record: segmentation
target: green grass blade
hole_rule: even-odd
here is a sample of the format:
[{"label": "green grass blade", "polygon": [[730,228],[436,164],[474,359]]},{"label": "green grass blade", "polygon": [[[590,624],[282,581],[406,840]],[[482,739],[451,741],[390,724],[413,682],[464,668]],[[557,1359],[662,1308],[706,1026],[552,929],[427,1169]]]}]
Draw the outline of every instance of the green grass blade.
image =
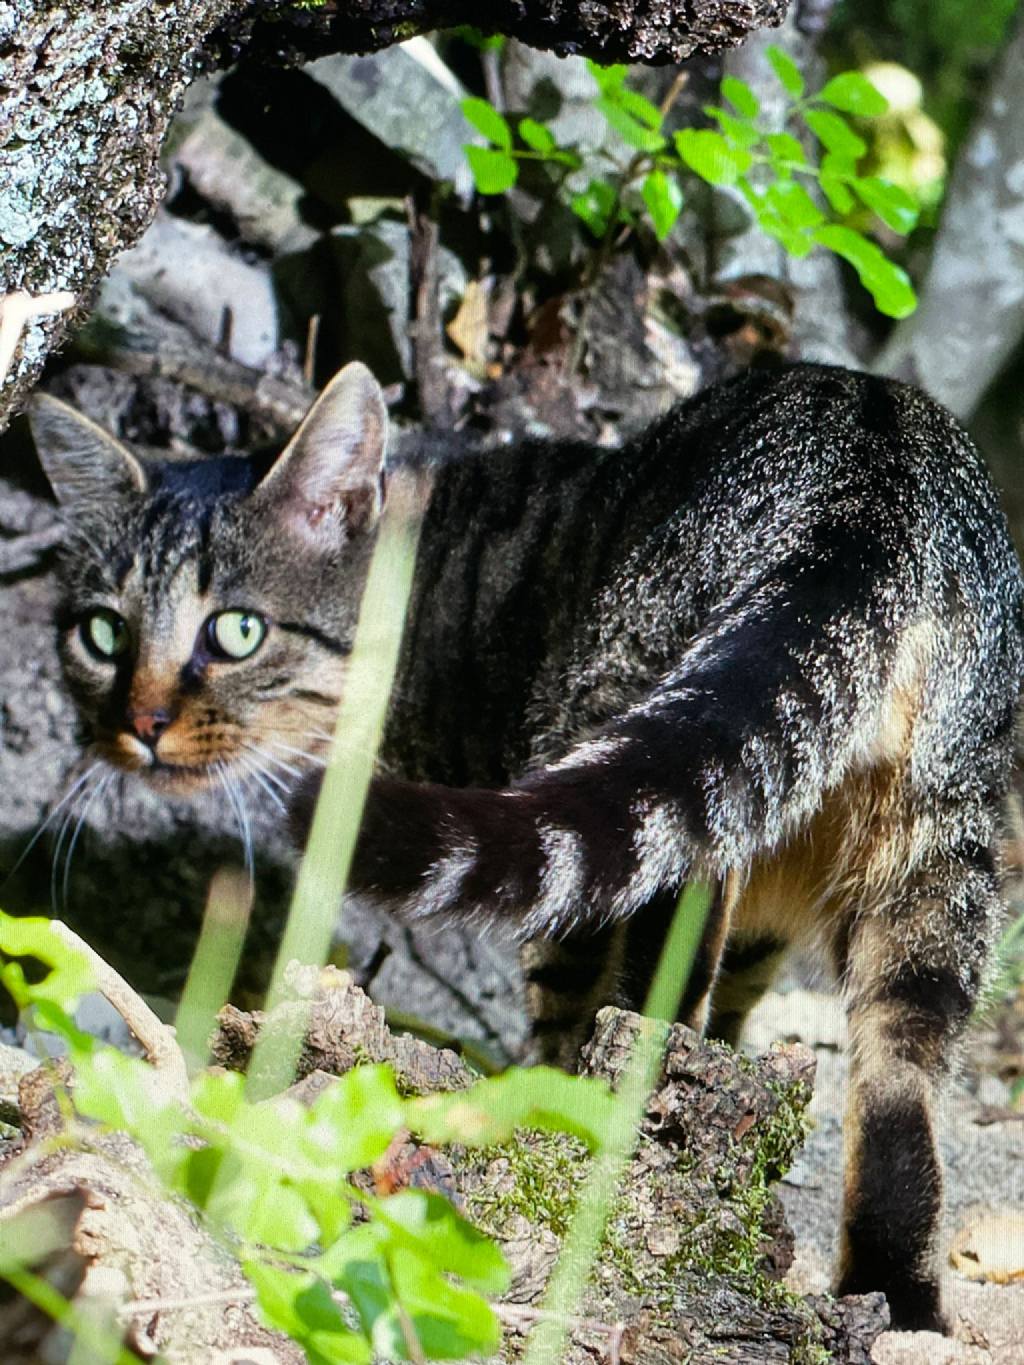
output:
[{"label": "green grass blade", "polygon": [[252,907],[252,883],[239,869],[225,867],[217,870],[211,881],[199,937],[175,1019],[175,1028],[178,1041],[192,1069],[205,1065],[209,1056],[208,1041],[215,1024],[217,1012],[228,998],[241,953]]},{"label": "green grass blade", "polygon": [[614,1198],[636,1144],[639,1126],[662,1060],[668,1025],[657,1021],[672,1020],[676,1015],[702,937],[711,897],[705,886],[686,886],[679,900],[643,1010],[651,1022],[641,1030],[621,1079],[603,1148],[595,1157],[582,1188],[575,1213],[544,1297],[543,1308],[548,1315],[538,1322],[531,1335],[522,1365],[549,1365],[563,1359],[569,1322],[575,1315],[599,1249]]},{"label": "green grass blade", "polygon": [[[392,481],[367,577],[329,764],[326,770],[305,854],[302,860],[270,986],[268,1010],[285,998],[284,971],[290,960],[319,964],[325,962],[336,925],[384,722],[397,663],[412,582],[424,496],[421,482],[412,475],[398,475]],[[250,1067],[250,1098],[258,1099],[289,1085],[303,1040],[293,1021],[288,1028],[268,1028],[260,1035]]]}]

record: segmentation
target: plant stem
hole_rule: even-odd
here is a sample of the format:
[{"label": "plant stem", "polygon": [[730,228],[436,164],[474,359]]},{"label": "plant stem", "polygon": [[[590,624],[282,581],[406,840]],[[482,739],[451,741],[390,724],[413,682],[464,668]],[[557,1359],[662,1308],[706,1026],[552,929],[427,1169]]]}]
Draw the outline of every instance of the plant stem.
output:
[{"label": "plant stem", "polygon": [[578,1317],[577,1309],[597,1254],[616,1193],[637,1141],[640,1121],[660,1067],[669,1024],[661,1022],[675,1018],[700,943],[711,897],[704,886],[689,886],[682,892],[644,1007],[645,1017],[619,1083],[617,1100],[601,1150],[594,1159],[579,1196],[578,1206],[547,1288],[543,1306],[546,1314],[531,1335],[522,1365],[549,1365],[563,1359],[569,1321]]}]

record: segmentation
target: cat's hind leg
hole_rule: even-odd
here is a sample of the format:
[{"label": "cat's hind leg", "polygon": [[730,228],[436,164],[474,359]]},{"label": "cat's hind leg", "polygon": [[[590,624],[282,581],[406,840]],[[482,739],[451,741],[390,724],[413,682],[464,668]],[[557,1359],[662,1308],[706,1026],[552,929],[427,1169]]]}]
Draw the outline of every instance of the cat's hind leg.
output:
[{"label": "cat's hind leg", "polygon": [[523,944],[521,955],[533,1046],[537,1061],[575,1071],[580,1049],[589,1036],[597,1009],[618,999],[618,981],[622,968],[627,925],[617,924],[597,930],[589,929],[554,940],[536,939]]},{"label": "cat's hind leg", "polygon": [[[626,922],[573,934],[558,940],[535,940],[523,946],[522,957],[535,1050],[543,1061],[568,1068],[574,1067],[578,1051],[589,1035],[597,1009],[610,1004],[632,1011],[643,1011],[679,902],[678,891],[660,893]],[[681,982],[683,963],[667,964],[682,992],[675,1017],[701,1032],[728,932],[733,899],[720,886],[714,887],[700,941],[685,983]]]},{"label": "cat's hind leg", "polygon": [[730,937],[723,953],[717,980],[714,989],[706,1032],[709,1037],[722,1041],[734,1048],[739,1044],[746,1018],[772,984],[788,946],[783,939],[767,932],[744,933],[736,932]]},{"label": "cat's hind leg", "polygon": [[845,1121],[844,1205],[838,1285],[839,1294],[884,1290],[896,1329],[948,1330],[940,1293],[938,1242],[941,1226],[943,1178],[934,1129],[934,1107],[981,988],[985,957],[1002,909],[989,850],[966,840],[957,850],[920,868],[897,896],[851,916],[835,947],[849,1020],[850,1070]]}]

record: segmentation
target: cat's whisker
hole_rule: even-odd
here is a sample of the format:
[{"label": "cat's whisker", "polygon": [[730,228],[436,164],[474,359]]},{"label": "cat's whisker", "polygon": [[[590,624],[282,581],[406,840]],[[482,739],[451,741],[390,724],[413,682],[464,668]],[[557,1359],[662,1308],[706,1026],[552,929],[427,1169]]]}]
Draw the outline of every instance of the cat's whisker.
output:
[{"label": "cat's whisker", "polygon": [[[307,729],[304,733],[311,738],[320,740],[326,744],[329,748],[333,748],[334,740],[334,733],[329,734],[316,729]],[[377,758],[378,749],[365,746],[360,746],[358,750],[346,745],[347,751],[357,753],[362,757],[373,760]],[[326,766],[330,760],[326,754],[320,761]]]},{"label": "cat's whisker", "polygon": [[108,772],[102,775],[84,800],[77,818],[77,822],[65,855],[61,897],[65,913],[69,902],[69,890],[71,867],[75,850],[90,810],[93,805],[109,786],[114,776],[113,772]]},{"label": "cat's whisker", "polygon": [[250,823],[243,796],[226,765],[221,760],[217,760],[214,765],[233,809],[238,825],[243,848],[244,867],[250,885],[254,885],[255,877],[254,852]]},{"label": "cat's whisker", "polygon": [[78,795],[77,799],[65,810],[59,825],[55,844],[51,858],[50,895],[52,917],[56,918],[60,917],[60,903],[58,895],[58,871],[61,865],[65,843],[81,801],[88,802],[89,790],[87,786]]},{"label": "cat's whisker", "polygon": [[[269,742],[274,748],[278,748],[285,752],[301,758],[308,762],[322,766],[326,766],[327,762],[326,756],[308,750],[285,744],[277,740],[270,740]],[[292,769],[299,776],[303,775],[298,770]]]},{"label": "cat's whisker", "polygon": [[270,757],[262,754],[258,750],[252,749],[252,754],[259,754],[259,757],[249,757],[245,755],[239,755],[240,761],[245,769],[253,776],[257,776],[270,782],[285,796],[290,795],[290,787],[281,776],[270,769],[260,759]]},{"label": "cat's whisker", "polygon": [[[293,765],[269,752],[262,746],[246,743],[242,746],[258,758],[275,765],[295,778],[301,778],[302,774],[300,770]],[[273,745],[273,741],[268,741]]]},{"label": "cat's whisker", "polygon": [[5,887],[24,862],[43,835],[50,827],[67,804],[71,801],[100,765],[98,760],[93,762],[75,782],[40,823],[24,849],[0,886]]},{"label": "cat's whisker", "polygon": [[[309,749],[288,744],[278,739],[272,739],[267,742],[284,752],[291,754],[309,761],[323,765],[327,764],[327,756],[323,753],[319,753]],[[300,738],[305,736],[307,732],[299,732],[295,737]],[[317,737],[310,735],[311,740]]]},{"label": "cat's whisker", "polygon": [[287,810],[286,804],[278,793],[270,784],[268,779],[277,781],[282,791],[287,793],[288,789],[268,771],[259,767],[253,760],[240,756],[239,760],[248,777],[254,780],[261,788],[275,803],[283,813]]}]

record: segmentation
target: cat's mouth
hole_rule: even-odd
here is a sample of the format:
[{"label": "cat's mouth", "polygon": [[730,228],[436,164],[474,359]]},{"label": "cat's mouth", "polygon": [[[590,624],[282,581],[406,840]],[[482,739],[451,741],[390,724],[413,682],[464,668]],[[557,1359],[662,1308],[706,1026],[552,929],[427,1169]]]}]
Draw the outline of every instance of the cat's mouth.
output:
[{"label": "cat's mouth", "polygon": [[235,774],[245,776],[246,766],[241,752],[229,750],[186,761],[166,756],[128,735],[120,734],[115,736],[97,738],[94,748],[109,766],[138,778],[153,790],[165,795],[191,796],[223,785],[225,779]]},{"label": "cat's mouth", "polygon": [[200,793],[220,784],[225,773],[231,770],[229,763],[187,765],[176,763],[168,763],[157,759],[147,767],[135,770],[140,777],[153,789],[163,794],[180,795],[191,795]]}]

